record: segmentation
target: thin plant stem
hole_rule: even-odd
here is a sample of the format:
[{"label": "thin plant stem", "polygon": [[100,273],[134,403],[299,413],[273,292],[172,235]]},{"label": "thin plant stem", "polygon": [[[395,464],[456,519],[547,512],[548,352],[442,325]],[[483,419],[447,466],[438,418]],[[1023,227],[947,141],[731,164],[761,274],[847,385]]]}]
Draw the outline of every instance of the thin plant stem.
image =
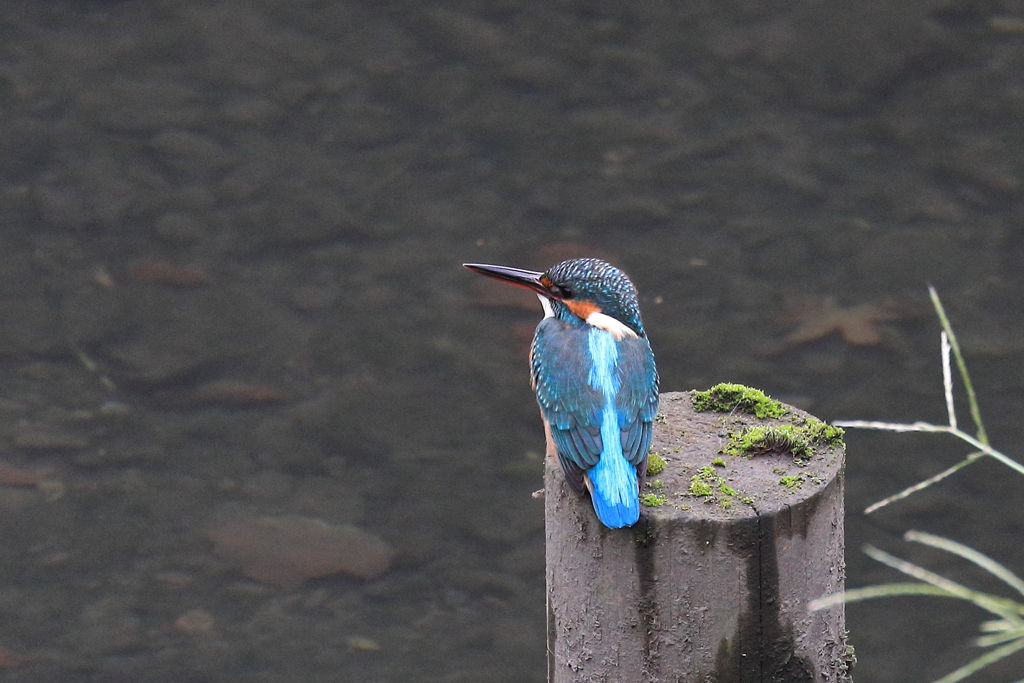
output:
[{"label": "thin plant stem", "polygon": [[976,436],[981,443],[988,444],[988,437],[981,418],[979,404],[959,345],[936,289],[929,284],[929,294],[943,329],[949,337],[949,342],[954,356],[967,394],[970,413],[977,429]]},{"label": "thin plant stem", "polygon": [[949,426],[955,429],[957,428],[957,421],[953,393],[950,354],[951,349],[948,335],[944,330],[941,334],[941,347],[944,393],[945,395]]},{"label": "thin plant stem", "polygon": [[874,421],[851,420],[853,421],[833,421],[834,425],[842,427],[861,428],[899,432],[913,432],[946,433],[951,434],[973,446],[979,451],[996,459],[1019,473],[1024,475],[1024,465],[996,450],[986,443],[959,429],[955,429],[945,425],[936,425],[924,422],[906,423],[889,423]]},{"label": "thin plant stem", "polygon": [[864,513],[870,514],[894,502],[907,497],[918,491],[928,487],[949,476],[986,454],[979,451],[970,454],[963,460],[941,472],[911,486],[899,492],[879,501],[865,508]]}]

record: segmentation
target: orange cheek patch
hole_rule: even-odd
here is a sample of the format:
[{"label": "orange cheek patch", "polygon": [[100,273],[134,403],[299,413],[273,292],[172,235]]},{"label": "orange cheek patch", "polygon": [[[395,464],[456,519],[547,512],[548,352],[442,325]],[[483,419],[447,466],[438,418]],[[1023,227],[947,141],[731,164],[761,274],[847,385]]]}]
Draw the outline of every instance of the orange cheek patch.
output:
[{"label": "orange cheek patch", "polygon": [[568,306],[571,311],[585,321],[591,313],[600,313],[601,311],[600,307],[593,303],[586,301],[564,300],[563,302]]}]

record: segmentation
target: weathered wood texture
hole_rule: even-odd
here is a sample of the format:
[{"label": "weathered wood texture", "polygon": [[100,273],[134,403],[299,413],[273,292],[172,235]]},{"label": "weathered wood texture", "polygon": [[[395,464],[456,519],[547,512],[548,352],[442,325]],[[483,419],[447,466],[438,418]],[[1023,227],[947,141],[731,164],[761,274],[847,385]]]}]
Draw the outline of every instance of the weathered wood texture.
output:
[{"label": "weathered wood texture", "polygon": [[[812,613],[805,608],[809,600],[844,589],[843,446],[816,448],[808,464],[799,467],[790,454],[769,453],[751,457],[722,455],[729,434],[749,424],[801,424],[808,415],[796,409],[779,420],[761,420],[751,415],[694,412],[689,393],[663,393],[652,447],[668,461],[664,473],[648,478],[663,481],[662,489],[643,489],[667,496],[665,505],[644,508],[640,521],[633,528],[612,530],[598,523],[588,499],[571,492],[554,458],[546,458],[546,505],[549,681],[553,683],[769,682],[788,683],[849,682],[843,606]],[[729,495],[711,478],[719,494],[709,498],[688,496],[692,477],[718,457],[726,462],[712,471],[737,493]],[[803,477],[801,485],[786,487],[780,480],[786,475]]]}]

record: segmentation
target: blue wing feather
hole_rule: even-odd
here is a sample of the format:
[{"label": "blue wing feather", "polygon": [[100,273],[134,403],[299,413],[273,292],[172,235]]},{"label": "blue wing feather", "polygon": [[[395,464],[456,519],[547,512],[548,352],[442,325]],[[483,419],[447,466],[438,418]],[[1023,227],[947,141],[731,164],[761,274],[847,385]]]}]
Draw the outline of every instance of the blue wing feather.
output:
[{"label": "blue wing feather", "polygon": [[646,469],[646,462],[652,435],[652,423],[657,412],[659,400],[658,387],[659,382],[652,350],[646,338],[624,340],[618,343],[619,355],[617,370],[620,388],[616,398],[616,406],[620,420],[620,427],[623,431],[623,455],[637,467],[642,479]]},{"label": "blue wing feather", "polygon": [[[555,318],[545,318],[538,326],[531,353],[531,376],[542,413],[549,424],[559,459],[568,482],[577,491],[583,491],[585,472],[597,465],[605,448],[601,434],[601,419],[605,398],[589,381],[592,362],[588,353],[589,326],[570,325]],[[619,387],[615,397],[615,407],[623,456],[634,466],[641,482],[645,474],[647,454],[651,439],[651,425],[658,406],[658,380],[652,351],[646,338],[617,341],[616,381]]]},{"label": "blue wing feather", "polygon": [[546,318],[538,325],[531,352],[531,377],[542,414],[550,425],[551,435],[568,482],[578,493],[584,489],[583,473],[598,461],[602,448],[600,429],[600,413],[604,397],[588,383],[589,361],[586,355],[586,329],[571,326],[554,318]]}]

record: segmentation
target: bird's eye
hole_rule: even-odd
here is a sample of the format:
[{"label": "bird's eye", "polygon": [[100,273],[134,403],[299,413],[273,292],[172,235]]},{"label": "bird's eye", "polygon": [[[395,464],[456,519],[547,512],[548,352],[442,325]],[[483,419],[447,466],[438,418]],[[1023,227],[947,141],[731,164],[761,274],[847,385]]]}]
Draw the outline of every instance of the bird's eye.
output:
[{"label": "bird's eye", "polygon": [[552,285],[551,290],[553,294],[557,297],[561,299],[571,299],[573,295],[571,289],[555,284],[557,285]]}]

